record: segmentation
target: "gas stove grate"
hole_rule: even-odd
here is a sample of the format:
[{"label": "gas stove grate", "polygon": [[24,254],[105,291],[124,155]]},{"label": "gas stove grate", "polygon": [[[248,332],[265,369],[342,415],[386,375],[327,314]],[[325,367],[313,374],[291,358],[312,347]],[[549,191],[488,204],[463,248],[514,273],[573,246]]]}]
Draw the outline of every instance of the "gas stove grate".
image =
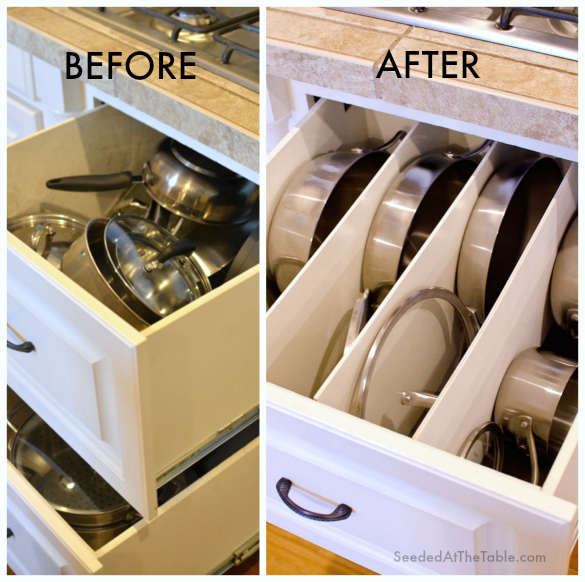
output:
[{"label": "gas stove grate", "polygon": [[214,32],[222,29],[237,26],[242,21],[247,20],[253,17],[258,18],[259,10],[254,10],[238,16],[230,18],[225,15],[213,10],[213,8],[201,7],[205,12],[217,19],[217,21],[203,26],[196,26],[185,22],[172,16],[178,8],[170,8],[167,14],[162,14],[150,8],[134,7],[132,9],[137,11],[166,22],[174,26],[171,38],[172,41],[177,41],[182,30],[186,30],[194,33],[203,34]]},{"label": "gas stove grate", "polygon": [[257,15],[243,21],[229,25],[214,33],[212,38],[216,41],[226,46],[226,47],[222,56],[222,61],[224,64],[228,64],[232,55],[234,50],[240,52],[256,59],[259,59],[259,50],[254,50],[223,36],[238,29],[243,29],[254,33],[259,34],[259,21]]}]

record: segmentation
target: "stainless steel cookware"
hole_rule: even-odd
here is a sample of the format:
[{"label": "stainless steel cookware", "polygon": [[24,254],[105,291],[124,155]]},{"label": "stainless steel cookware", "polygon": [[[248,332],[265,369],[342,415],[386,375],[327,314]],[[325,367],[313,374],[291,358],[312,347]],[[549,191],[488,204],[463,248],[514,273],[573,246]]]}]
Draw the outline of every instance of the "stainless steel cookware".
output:
[{"label": "stainless steel cookware", "polygon": [[397,177],[389,188],[378,208],[370,229],[365,249],[362,270],[363,287],[370,290],[372,304],[379,304],[421,248],[471,176],[478,165],[471,158],[493,143],[489,140],[484,142],[477,149],[461,155],[432,153],[421,156],[408,165]]},{"label": "stainless steel cookware", "polygon": [[495,172],[484,187],[474,207],[464,235],[458,264],[457,279],[457,293],[465,305],[475,310],[480,321],[484,320],[495,303],[550,203],[562,180],[562,173],[556,161],[548,156],[508,164]]},{"label": "stainless steel cookware", "polygon": [[531,482],[537,485],[539,481],[538,450],[545,453],[550,461],[554,461],[576,416],[578,407],[578,370],[576,362],[536,348],[529,348],[518,355],[510,365],[503,379],[495,402],[494,419],[503,429],[515,439],[521,449],[528,452],[531,464]]},{"label": "stainless steel cookware", "polygon": [[503,468],[504,458],[504,437],[503,432],[499,425],[492,421],[488,421],[475,429],[469,434],[461,446],[458,452],[459,456],[476,463],[489,466],[493,469],[501,472]]},{"label": "stainless steel cookware", "polygon": [[31,413],[9,442],[9,454],[11,462],[39,493],[77,532],[93,549],[98,549],[140,519],[140,515],[36,414]]},{"label": "stainless steel cookware", "polygon": [[151,160],[145,163],[141,175],[135,176],[129,171],[103,175],[91,175],[66,177],[49,180],[46,184],[47,188],[60,190],[97,192],[129,188],[136,182],[143,182],[152,198],[161,206],[172,213],[190,220],[207,223],[222,224],[234,224],[247,220],[252,214],[259,192],[256,184],[199,153],[169,138],[165,138],[159,146],[158,150]]},{"label": "stainless steel cookware", "polygon": [[260,243],[259,238],[260,234],[258,225],[250,234],[233,261],[226,275],[226,281],[230,280],[242,273],[259,264]]},{"label": "stainless steel cookware", "polygon": [[60,214],[36,214],[10,219],[7,224],[8,230],[29,246],[54,266],[60,269],[63,256],[72,243],[82,235],[85,229],[86,223],[80,219]]},{"label": "stainless steel cookware", "polygon": [[551,282],[550,297],[552,312],[556,323],[564,329],[571,332],[574,338],[578,338],[578,216],[575,216],[565,234],[555,261]]},{"label": "stainless steel cookware", "polygon": [[[366,418],[366,410],[368,395],[376,365],[384,344],[399,321],[408,311],[421,302],[430,299],[438,299],[446,301],[453,307],[463,327],[466,349],[470,346],[478,330],[476,323],[469,312],[457,296],[450,290],[438,287],[429,287],[415,292],[402,303],[386,320],[379,331],[370,349],[357,384],[356,401],[356,415],[362,418]],[[430,408],[436,399],[436,394],[429,394],[422,392],[414,392],[406,391],[400,393],[402,404]],[[462,358],[463,353],[458,357]]]},{"label": "stainless steel cookware", "polygon": [[179,239],[192,241],[196,246],[194,256],[202,267],[214,288],[225,281],[229,270],[246,241],[259,226],[259,211],[257,203],[251,217],[246,222],[232,225],[206,224],[183,219],[177,216],[171,215],[168,219],[165,226],[157,215],[157,210],[152,208],[151,203],[158,206],[156,202],[152,201],[143,185],[137,183],[135,187],[121,196],[110,212],[110,216],[114,217],[127,214],[148,218],[152,216],[153,220],[165,228]]},{"label": "stainless steel cookware", "polygon": [[269,229],[267,244],[269,266],[276,283],[282,292],[287,287],[353,204],[382,166],[389,156],[387,150],[407,134],[401,130],[388,142],[378,147],[370,149],[354,148],[348,151],[338,151],[322,155],[308,163],[299,170],[280,198]]},{"label": "stainless steel cookware", "polygon": [[360,294],[354,305],[346,338],[343,355],[346,355],[351,349],[368,320],[370,311],[369,304],[369,296],[370,292],[367,288],[366,291]]},{"label": "stainless steel cookware", "polygon": [[110,220],[102,218],[92,220],[88,223],[85,234],[72,245],[63,258],[62,271],[128,322],[139,329],[156,322],[211,290],[211,285],[202,268],[192,254],[195,245],[188,241],[179,241],[164,229],[150,220],[133,216],[119,216]]}]

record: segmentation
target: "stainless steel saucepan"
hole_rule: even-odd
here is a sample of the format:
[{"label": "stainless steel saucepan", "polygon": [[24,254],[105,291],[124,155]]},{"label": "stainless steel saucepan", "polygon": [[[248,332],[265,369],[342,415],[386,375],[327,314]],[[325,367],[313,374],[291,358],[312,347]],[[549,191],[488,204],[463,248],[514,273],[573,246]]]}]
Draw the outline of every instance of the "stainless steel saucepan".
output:
[{"label": "stainless steel saucepan", "polygon": [[189,241],[179,241],[160,226],[149,220],[133,216],[120,216],[112,219],[100,218],[91,220],[88,224],[84,235],[73,244],[63,257],[62,271],[120,316],[138,329],[143,329],[196,299],[212,289],[202,267],[193,256],[194,244]]},{"label": "stainless steel saucepan", "polygon": [[346,213],[389,157],[387,150],[405,136],[407,132],[400,130],[389,142],[371,149],[354,148],[348,151],[338,151],[322,155],[308,163],[297,173],[280,198],[269,229],[267,244],[269,267],[276,283],[281,291],[285,289],[308,261]]},{"label": "stainless steel saucepan", "polygon": [[96,192],[130,188],[134,182],[143,182],[151,197],[161,206],[170,212],[190,220],[207,223],[222,224],[233,224],[246,221],[252,214],[259,192],[256,184],[199,153],[169,138],[165,138],[160,144],[156,153],[151,160],[145,163],[141,175],[137,176],[127,171],[104,175],[94,175],[74,176],[52,179],[46,183],[47,188],[58,190]]},{"label": "stainless steel saucepan", "polygon": [[550,299],[553,315],[557,324],[567,331],[570,331],[574,338],[578,338],[578,216],[575,216],[563,238],[555,263],[551,280]]},{"label": "stainless steel saucepan", "polygon": [[576,362],[536,348],[529,348],[518,355],[511,363],[503,379],[495,402],[494,419],[504,431],[515,439],[521,449],[529,454],[531,465],[531,483],[539,484],[538,450],[546,454],[551,462],[555,459],[577,414],[578,406],[578,368]]}]

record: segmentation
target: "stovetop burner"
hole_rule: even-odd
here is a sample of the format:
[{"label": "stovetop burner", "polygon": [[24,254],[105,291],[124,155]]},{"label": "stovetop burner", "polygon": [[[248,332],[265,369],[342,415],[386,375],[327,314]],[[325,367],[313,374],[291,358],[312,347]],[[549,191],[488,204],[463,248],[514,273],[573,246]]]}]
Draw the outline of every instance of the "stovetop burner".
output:
[{"label": "stovetop burner", "polygon": [[433,7],[425,8],[336,8],[336,10],[387,20],[490,42],[577,61],[578,57],[577,24],[578,19],[577,8],[532,8],[528,7],[512,8],[459,7],[447,8]]},{"label": "stovetop burner", "polygon": [[259,72],[259,10],[254,8],[204,7],[126,8],[116,7],[114,8],[77,8],[73,9],[108,26],[177,56],[182,52],[196,52],[194,60],[197,66],[258,92]]}]

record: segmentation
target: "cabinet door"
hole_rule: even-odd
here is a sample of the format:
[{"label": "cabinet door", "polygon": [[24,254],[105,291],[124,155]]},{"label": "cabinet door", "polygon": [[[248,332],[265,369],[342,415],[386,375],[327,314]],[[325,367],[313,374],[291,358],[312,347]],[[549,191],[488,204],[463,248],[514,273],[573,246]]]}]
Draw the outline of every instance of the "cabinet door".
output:
[{"label": "cabinet door", "polygon": [[[70,292],[77,286],[12,235],[8,249],[8,338],[14,345],[28,340],[34,345],[34,351],[27,353],[8,349],[8,384],[32,408],[132,505],[146,518],[156,513],[156,492],[153,478],[148,481],[142,425],[142,408],[137,369],[138,353],[146,340],[128,325],[128,335],[123,335],[106,320],[97,317]],[[55,271],[54,276],[47,276],[46,270]],[[104,307],[91,297],[102,312]]]}]

